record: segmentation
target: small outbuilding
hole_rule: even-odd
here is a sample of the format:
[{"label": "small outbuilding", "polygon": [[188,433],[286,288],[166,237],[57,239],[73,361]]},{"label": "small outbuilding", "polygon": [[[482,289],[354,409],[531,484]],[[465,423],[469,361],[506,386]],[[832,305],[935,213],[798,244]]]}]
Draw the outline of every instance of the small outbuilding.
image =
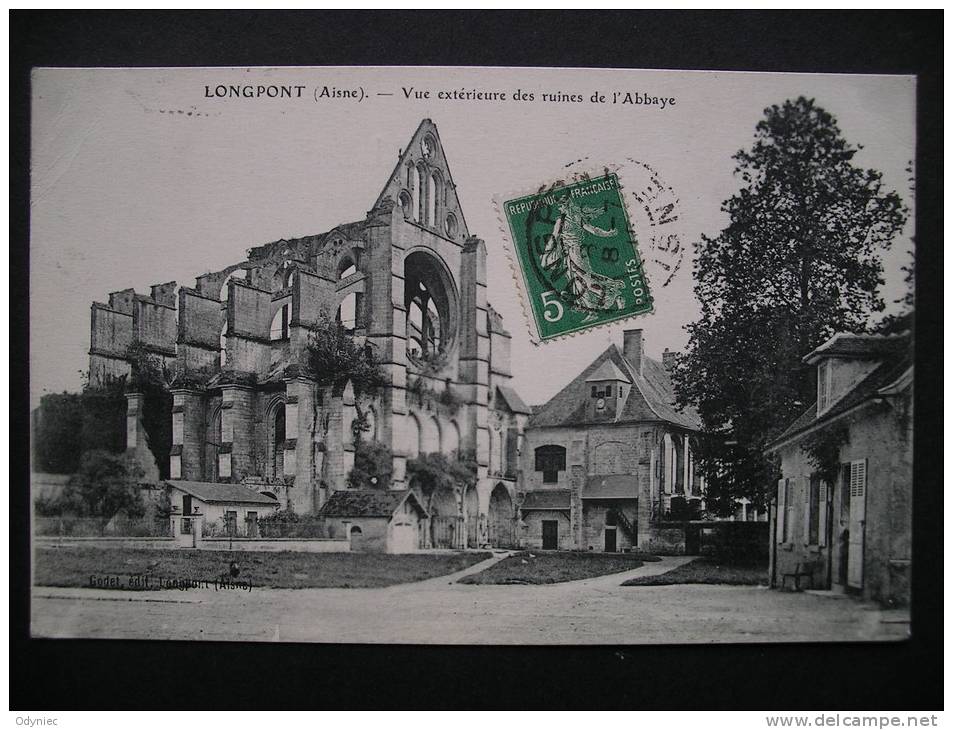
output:
[{"label": "small outbuilding", "polygon": [[209,534],[219,533],[243,537],[257,537],[258,531],[257,519],[275,513],[279,505],[278,499],[272,495],[258,492],[241,484],[204,482],[181,480],[167,480],[163,483],[168,487],[173,512],[185,516],[199,514],[203,516]]},{"label": "small outbuilding", "polygon": [[407,553],[417,551],[421,545],[423,529],[428,513],[411,490],[341,490],[333,493],[317,514],[324,518],[328,537],[349,537],[351,541],[351,550],[357,552]]}]

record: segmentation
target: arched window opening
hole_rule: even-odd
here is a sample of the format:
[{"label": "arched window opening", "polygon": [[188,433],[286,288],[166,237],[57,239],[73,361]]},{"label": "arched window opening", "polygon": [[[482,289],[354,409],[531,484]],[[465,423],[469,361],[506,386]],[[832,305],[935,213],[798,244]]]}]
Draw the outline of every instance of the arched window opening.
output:
[{"label": "arched window opening", "polygon": [[293,267],[288,267],[285,272],[283,283],[283,288],[291,288],[294,284],[296,277],[297,269]]},{"label": "arched window opening", "polygon": [[359,305],[358,294],[352,292],[344,297],[336,313],[336,322],[347,332],[352,334],[357,327],[358,311]]},{"label": "arched window opening", "polygon": [[399,193],[398,197],[405,219],[413,219],[412,210],[413,201],[411,196],[405,189]]},{"label": "arched window opening", "polygon": [[427,212],[426,223],[429,226],[436,226],[438,218],[438,199],[440,184],[438,173],[435,170],[428,178]]},{"label": "arched window opening", "polygon": [[217,481],[219,476],[219,454],[222,441],[222,412],[220,408],[216,408],[212,413],[208,423],[206,431],[205,462],[205,479],[211,482]]},{"label": "arched window opening", "polygon": [[234,279],[239,281],[246,280],[249,272],[244,269],[236,269],[225,278],[219,292],[219,299],[223,304],[227,302],[228,298],[228,287],[230,280]]},{"label": "arched window opening", "polygon": [[416,458],[421,452],[421,431],[420,424],[415,415],[411,413],[406,416],[407,429],[406,442],[409,458]]},{"label": "arched window opening", "polygon": [[227,331],[228,325],[227,321],[223,323],[220,335],[220,366],[224,368],[227,361]]},{"label": "arched window opening", "polygon": [[553,484],[558,483],[559,472],[566,470],[566,448],[558,445],[544,445],[535,449],[535,471],[542,472],[543,484]]},{"label": "arched window opening", "polygon": [[357,273],[357,267],[350,258],[347,258],[341,262],[338,280],[343,280]]},{"label": "arched window opening", "polygon": [[284,304],[276,313],[272,321],[270,332],[270,341],[277,341],[289,338],[290,312],[290,304]]},{"label": "arched window opening", "polygon": [[415,221],[419,220],[419,213],[421,201],[421,176],[416,166],[410,165],[408,168],[408,177],[407,184],[410,194],[411,219]]},{"label": "arched window opening", "polygon": [[271,477],[277,479],[282,477],[284,473],[283,456],[284,456],[285,426],[285,404],[280,402],[274,410],[271,424],[272,438],[270,439],[271,453]]},{"label": "arched window opening", "polygon": [[452,287],[436,259],[424,252],[416,252],[409,255],[405,261],[405,279],[404,302],[406,310],[406,324],[407,352],[409,356],[420,359],[428,359],[438,355],[449,347],[452,323],[451,314],[455,306]]}]

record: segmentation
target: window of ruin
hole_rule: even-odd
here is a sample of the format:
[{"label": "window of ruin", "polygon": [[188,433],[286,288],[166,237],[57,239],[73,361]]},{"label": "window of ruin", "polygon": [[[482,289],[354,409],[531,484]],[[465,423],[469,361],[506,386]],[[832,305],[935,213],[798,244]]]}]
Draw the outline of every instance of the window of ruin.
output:
[{"label": "window of ruin", "polygon": [[270,341],[276,341],[290,338],[289,337],[290,311],[290,304],[284,304],[276,313],[272,321],[270,331]]},{"label": "window of ruin", "polygon": [[426,225],[435,227],[438,226],[438,198],[441,185],[440,175],[438,171],[433,171],[428,177],[427,206]]},{"label": "window of ruin", "polygon": [[272,478],[278,479],[282,477],[284,473],[283,461],[284,451],[284,443],[286,435],[285,426],[285,403],[279,403],[275,408],[272,415],[271,424],[271,435],[270,444],[271,458],[270,469]]},{"label": "window of ruin", "polygon": [[357,273],[357,268],[353,261],[348,257],[343,260],[339,265],[339,269],[338,280],[343,280]]},{"label": "window of ruin", "polygon": [[421,178],[419,170],[410,162],[407,171],[407,186],[410,192],[411,201],[411,219],[416,221],[419,220],[419,215],[421,200]]},{"label": "window of ruin", "polygon": [[360,302],[358,294],[353,292],[345,296],[337,310],[335,320],[347,333],[353,333],[357,327],[358,311]]},{"label": "window of ruin", "polygon": [[228,298],[228,287],[229,281],[233,279],[241,281],[243,280],[247,280],[248,270],[242,269],[236,269],[229,274],[224,280],[219,293],[219,300],[223,303],[227,302]]},{"label": "window of ruin", "polygon": [[405,259],[405,277],[404,300],[406,311],[407,355],[416,361],[432,361],[444,353],[450,345],[454,326],[453,313],[456,309],[455,293],[449,276],[434,256],[424,252],[414,252]]},{"label": "window of ruin", "polygon": [[220,367],[225,368],[227,357],[227,332],[228,324],[226,320],[223,324],[220,335]]},{"label": "window of ruin", "polygon": [[413,219],[412,208],[413,203],[411,195],[406,190],[402,190],[398,196],[398,200],[403,212],[404,218]]},{"label": "window of ruin", "polygon": [[448,237],[452,238],[456,236],[458,228],[457,220],[453,213],[449,213],[446,217],[445,222],[445,231]]},{"label": "window of ruin", "polygon": [[544,445],[535,449],[535,471],[542,472],[544,484],[554,484],[558,482],[558,472],[566,470],[566,451],[565,447],[557,445]]},{"label": "window of ruin", "polygon": [[213,482],[217,481],[219,474],[219,452],[222,441],[222,412],[220,408],[216,408],[212,413],[207,425],[205,443],[205,476],[206,480]]}]

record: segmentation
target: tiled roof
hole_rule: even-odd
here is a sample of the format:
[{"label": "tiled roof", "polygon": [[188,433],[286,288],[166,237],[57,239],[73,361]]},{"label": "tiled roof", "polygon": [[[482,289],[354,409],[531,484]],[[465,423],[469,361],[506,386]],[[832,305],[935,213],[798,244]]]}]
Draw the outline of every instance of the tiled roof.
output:
[{"label": "tiled roof", "polygon": [[549,401],[535,410],[529,421],[530,427],[576,426],[586,422],[586,404],[589,394],[587,379],[600,369],[604,363],[609,362],[621,371],[633,385],[615,423],[624,423],[662,420],[688,429],[697,430],[701,428],[700,420],[693,409],[676,410],[674,403],[674,394],[669,374],[662,364],[648,357],[643,357],[642,374],[637,373],[614,343]]},{"label": "tiled roof", "polygon": [[634,499],[638,498],[636,477],[632,475],[605,475],[603,476],[590,476],[587,480],[582,495],[583,499]]},{"label": "tiled roof", "polygon": [[326,517],[383,517],[390,518],[401,507],[405,500],[410,499],[421,514],[426,517],[427,513],[410,490],[340,490],[333,493],[319,511],[318,515]]},{"label": "tiled roof", "polygon": [[165,483],[195,497],[200,500],[206,502],[245,503],[252,504],[278,505],[278,500],[271,496],[259,493],[254,490],[240,484],[200,482],[183,480],[166,480]]},{"label": "tiled roof", "polygon": [[837,333],[823,344],[803,358],[804,362],[812,364],[823,357],[842,357],[864,359],[888,356],[905,347],[909,337],[908,331],[892,335]]},{"label": "tiled roof", "polygon": [[545,489],[530,491],[525,493],[524,500],[520,506],[520,510],[566,510],[570,509],[570,490],[566,489]]},{"label": "tiled roof", "polygon": [[[880,390],[892,388],[901,389],[912,384],[912,378],[906,378],[908,371],[912,375],[912,355],[906,347],[901,348],[895,343],[889,347],[879,364],[818,419],[817,414],[817,406],[816,401],[793,422],[788,427],[770,446],[777,444],[817,424],[829,421],[864,401],[878,396]],[[908,345],[908,341],[901,344]]]},{"label": "tiled roof", "polygon": [[586,382],[612,381],[631,382],[630,378],[623,373],[610,359],[606,359],[586,380]]},{"label": "tiled roof", "polygon": [[498,385],[497,389],[506,405],[513,413],[530,414],[531,410],[520,397],[512,387],[502,385]]}]

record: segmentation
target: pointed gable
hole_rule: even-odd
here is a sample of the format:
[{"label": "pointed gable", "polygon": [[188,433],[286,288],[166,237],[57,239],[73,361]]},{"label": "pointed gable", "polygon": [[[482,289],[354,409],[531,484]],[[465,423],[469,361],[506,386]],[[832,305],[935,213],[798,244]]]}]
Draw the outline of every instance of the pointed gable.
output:
[{"label": "pointed gable", "polygon": [[592,382],[613,381],[629,383],[631,379],[625,375],[610,359],[603,361],[603,362],[586,380],[586,382]]},{"label": "pointed gable", "polygon": [[469,237],[469,233],[447,160],[436,125],[429,119],[424,119],[401,152],[398,162],[375,203],[375,209],[388,197],[404,209],[405,218],[434,231],[443,237],[461,244]]}]

